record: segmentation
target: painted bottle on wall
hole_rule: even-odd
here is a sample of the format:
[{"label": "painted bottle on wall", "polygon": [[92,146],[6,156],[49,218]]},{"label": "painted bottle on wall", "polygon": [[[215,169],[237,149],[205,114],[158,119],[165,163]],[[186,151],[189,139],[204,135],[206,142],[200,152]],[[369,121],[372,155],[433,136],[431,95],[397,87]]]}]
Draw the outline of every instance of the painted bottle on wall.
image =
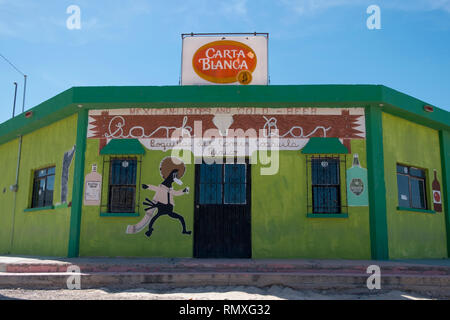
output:
[{"label": "painted bottle on wall", "polygon": [[85,183],[84,206],[96,206],[100,205],[101,197],[101,193],[102,177],[97,171],[97,165],[93,163],[91,173],[87,174],[85,178]]},{"label": "painted bottle on wall", "polygon": [[359,155],[355,153],[353,159],[353,163],[352,167],[347,170],[347,196],[348,206],[368,206],[368,185],[367,170],[361,167],[359,159]]},{"label": "painted bottle on wall", "polygon": [[442,212],[442,208],[441,189],[440,184],[438,181],[437,176],[437,172],[438,171],[434,170],[434,179],[432,183],[433,201],[434,211],[438,212]]}]

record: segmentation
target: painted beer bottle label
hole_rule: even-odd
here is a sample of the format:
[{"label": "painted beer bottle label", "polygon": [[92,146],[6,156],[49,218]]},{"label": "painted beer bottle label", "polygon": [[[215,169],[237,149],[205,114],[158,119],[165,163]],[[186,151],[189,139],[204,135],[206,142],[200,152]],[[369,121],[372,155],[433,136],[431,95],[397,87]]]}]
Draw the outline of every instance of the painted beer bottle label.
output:
[{"label": "painted beer bottle label", "polygon": [[353,159],[353,164],[351,168],[347,170],[347,194],[348,206],[368,206],[367,176],[367,170],[361,167],[359,160],[359,155],[355,153]]},{"label": "painted beer bottle label", "polygon": [[102,177],[97,171],[97,165],[93,164],[92,167],[92,172],[86,175],[85,181],[85,185],[84,206],[96,206],[100,205],[101,197],[101,193]]},{"label": "painted beer bottle label", "polygon": [[438,171],[434,170],[434,179],[432,183],[433,201],[434,211],[438,212],[442,212],[442,208],[441,189],[440,184],[438,181],[437,176],[437,172]]}]

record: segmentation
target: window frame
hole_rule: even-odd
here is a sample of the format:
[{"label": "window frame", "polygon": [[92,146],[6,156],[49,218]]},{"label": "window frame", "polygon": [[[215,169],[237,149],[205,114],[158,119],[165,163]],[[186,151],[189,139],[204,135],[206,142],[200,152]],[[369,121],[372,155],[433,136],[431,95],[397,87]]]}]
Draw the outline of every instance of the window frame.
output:
[{"label": "window frame", "polygon": [[[397,192],[398,194],[397,198],[398,206],[399,207],[408,209],[429,210],[430,206],[428,200],[429,198],[427,193],[428,191],[427,185],[428,179],[427,169],[417,167],[400,163],[396,163]],[[419,201],[423,200],[425,207],[413,207],[412,186],[411,181],[412,179],[416,180],[423,181],[423,193],[424,199],[419,199]],[[408,177],[408,200],[409,206],[403,205],[405,204],[400,204],[400,188],[398,179],[398,175]],[[423,178],[416,175],[411,174],[411,169],[423,171]],[[403,167],[408,169],[408,173],[399,172],[399,166]]]},{"label": "window frame", "polygon": [[[108,181],[102,185],[102,190],[101,194],[102,199],[106,197],[106,204],[101,199],[100,208],[100,215],[105,214],[105,210],[109,214],[117,214],[132,215],[139,211],[140,205],[140,189],[138,186],[141,182],[141,169],[142,158],[135,156],[122,156],[119,155],[115,156],[105,157],[103,160],[102,176],[104,176],[105,168],[108,173]],[[112,184],[113,180],[113,161],[136,161],[134,179],[135,184]],[[111,191],[112,187],[127,188],[134,188],[133,203],[129,210],[114,209],[111,202]],[[104,167],[107,163],[107,168]]]},{"label": "window frame", "polygon": [[[326,158],[317,158],[311,160],[311,172],[312,176],[311,179],[312,201],[312,214],[333,214],[340,213],[341,201],[341,187],[340,166],[339,159],[328,157]],[[319,173],[321,172],[317,170],[317,175],[322,179],[316,179],[320,181],[314,182],[314,176],[313,163],[317,162],[319,164],[315,164],[321,166],[323,161],[332,162],[338,171],[334,173],[337,180],[337,184],[331,183],[325,183],[319,180],[325,180]],[[331,205],[323,207],[315,204],[316,194],[320,188],[324,189],[328,189],[335,190],[336,194],[336,205]],[[331,174],[329,174],[330,180],[333,180]]]},{"label": "window frame", "polygon": [[[247,177],[250,164],[248,158],[244,158],[244,162],[239,162],[243,160],[239,160],[235,157],[233,163],[227,163],[226,159],[223,159],[221,163],[215,163],[209,164],[203,161],[200,163],[198,181],[199,188],[199,192],[203,194],[201,190],[203,185],[215,184],[216,186],[220,186],[220,202],[216,202],[212,203],[207,201],[203,202],[200,198],[198,202],[200,206],[201,205],[235,206],[243,206],[247,205],[247,194],[248,184]],[[210,182],[201,182],[202,169],[203,165],[216,165],[220,166],[220,181]],[[244,173],[243,175],[244,181],[238,182],[233,182],[227,181],[227,166],[236,165],[244,165]],[[244,193],[240,195],[244,195],[240,202],[227,202],[227,195],[230,195],[230,191],[226,188],[233,185],[241,185],[244,189]]]},{"label": "window frame", "polygon": [[[44,208],[49,207],[53,205],[53,201],[55,188],[56,170],[56,165],[49,165],[51,166],[44,167],[33,171],[33,181],[31,197],[31,203],[30,208],[33,209]],[[36,189],[37,182],[44,180],[44,187],[45,185],[43,201],[42,205],[39,205],[39,197],[37,193],[40,188]],[[48,185],[48,178],[53,176],[53,190],[51,190],[51,199],[50,203],[47,203],[47,192],[49,192]],[[39,176],[38,173],[43,170],[45,170],[45,174],[43,176]],[[53,169],[53,173],[48,173],[49,169]]]},{"label": "window frame", "polygon": [[[348,215],[347,194],[346,178],[347,170],[347,158],[346,154],[306,154],[306,170],[307,210],[307,216],[310,217],[330,216],[344,217]],[[331,159],[337,161],[338,172],[337,175],[339,184],[333,186],[337,191],[338,205],[331,208],[338,208],[334,211],[315,211],[314,200],[314,187],[319,186],[326,186],[323,184],[313,184],[313,162],[318,161],[330,160]]]}]

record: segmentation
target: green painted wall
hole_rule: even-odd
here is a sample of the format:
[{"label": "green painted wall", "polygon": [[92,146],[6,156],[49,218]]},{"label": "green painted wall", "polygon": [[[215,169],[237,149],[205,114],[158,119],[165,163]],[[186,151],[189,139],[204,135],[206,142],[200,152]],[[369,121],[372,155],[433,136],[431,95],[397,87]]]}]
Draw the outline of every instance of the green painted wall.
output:
[{"label": "green painted wall", "polygon": [[[122,256],[173,257],[193,257],[193,235],[185,235],[181,233],[182,229],[179,221],[166,216],[160,217],[154,225],[154,230],[151,238],[147,238],[144,233],[147,229],[137,234],[131,235],[125,233],[127,225],[139,222],[145,214],[141,204],[138,217],[100,217],[100,206],[83,206],[82,211],[80,249],[80,256]],[[140,189],[140,204],[147,197],[152,200],[154,192],[140,188],[140,184],[146,184],[159,185],[162,181],[159,171],[160,162],[164,157],[169,156],[172,152],[153,151],[147,150],[142,159],[142,170],[141,181],[138,185]],[[179,190],[187,186],[191,188],[189,194],[180,196],[174,198],[175,204],[174,211],[178,213],[184,217],[188,230],[193,230],[194,198],[194,187],[195,167],[191,158],[191,164],[186,164],[186,171],[182,179],[184,185],[180,186],[174,184],[174,189]],[[98,164],[98,172],[102,175],[103,157],[99,155],[99,141],[95,139],[88,139],[87,144],[85,166],[85,176],[91,172],[92,164]],[[106,166],[103,175],[103,188],[102,203],[106,204],[108,176],[109,176],[108,166]],[[101,209],[106,212],[106,207]]]},{"label": "green painted wall", "polygon": [[[28,134],[23,137],[21,165],[19,179],[19,191],[17,195],[17,205],[15,215],[14,237],[11,253],[15,254],[34,255],[67,256],[67,244],[69,233],[70,208],[56,208],[52,210],[42,210],[30,212],[23,211],[31,206],[31,197],[34,171],[41,168],[56,165],[55,182],[55,187],[52,205],[56,205],[60,202],[62,165],[64,152],[69,151],[75,143],[77,116],[74,115]],[[73,178],[73,160],[69,171],[68,192],[68,201],[71,201]],[[17,154],[17,150],[13,150],[13,154]],[[15,161],[13,170],[15,174]]]},{"label": "green painted wall", "polygon": [[387,214],[389,246],[389,255],[390,259],[414,258],[442,258],[447,257],[445,218],[443,213],[434,214],[397,210],[398,202],[398,194],[396,170],[396,164],[400,163],[426,169],[427,173],[427,198],[431,208],[431,185],[434,177],[433,169],[437,170],[438,179],[442,185],[442,174],[438,131],[411,122],[388,114],[383,113],[383,137],[386,190]]},{"label": "green painted wall", "polygon": [[[266,107],[282,106],[301,107],[349,107],[383,103],[385,111],[448,133],[450,113],[436,108],[434,113],[426,113],[423,109],[424,102],[382,86],[357,86],[254,86],[236,87],[228,86],[120,87],[98,87],[72,88],[33,108],[33,117],[27,118],[22,114],[0,125],[0,161],[6,170],[0,182],[0,253],[10,251],[11,226],[13,215],[16,220],[12,253],[52,255],[66,255],[71,210],[66,208],[45,211],[23,212],[30,203],[32,172],[47,165],[56,164],[55,202],[59,199],[62,156],[76,141],[77,117],[75,113],[92,108],[144,107],[148,108],[179,107],[241,106]],[[260,176],[258,164],[252,169],[253,185],[259,187],[252,195],[252,233],[254,257],[277,257],[370,258],[368,207],[349,208],[349,219],[314,219],[306,217],[305,160],[299,152],[282,151],[280,174],[276,176]],[[398,118],[393,122],[384,114],[388,127],[383,132],[389,146],[385,150],[385,166],[388,203],[390,253],[395,257],[442,257],[445,247],[442,218],[443,214],[436,215],[396,211],[396,179],[392,169],[399,160],[432,169],[436,165],[442,187],[442,171],[435,155],[439,149],[436,140],[437,132]],[[161,240],[150,242],[142,235],[125,235],[126,225],[135,223],[143,216],[143,209],[139,212],[141,217],[129,218],[112,218],[100,217],[100,208],[86,207],[82,211],[81,255],[188,256],[192,256],[192,237],[180,235],[178,222],[164,216],[158,221],[152,239]],[[157,184],[160,180],[157,168],[161,159],[169,153],[148,150],[142,166],[142,182]],[[176,210],[185,217],[188,227],[192,230],[194,169],[192,165],[183,179],[191,188],[191,194],[177,198]],[[16,213],[12,214],[12,192],[3,189],[14,183],[18,135],[24,135],[24,149]],[[85,174],[89,172],[91,163],[102,163],[98,153],[98,141],[88,141]],[[364,141],[354,141],[354,148],[359,154],[363,166],[367,167]],[[74,162],[72,164],[68,188],[72,191]],[[151,192],[142,190],[141,200]],[[281,190],[289,202],[279,197]],[[374,247],[387,242],[382,238]],[[418,151],[416,140],[424,147]]]},{"label": "green painted wall", "polygon": [[6,254],[10,252],[11,234],[13,221],[14,199],[14,192],[10,191],[10,186],[15,184],[18,148],[18,143],[19,139],[16,139],[0,146],[0,162],[2,165],[2,177],[0,180],[0,254]]},{"label": "green painted wall", "polygon": [[439,131],[440,142],[440,146],[442,167],[443,171],[442,192],[442,199],[443,199],[446,224],[447,240],[447,252],[449,257],[450,255],[450,200],[450,131]]},{"label": "green painted wall", "polygon": [[[252,238],[253,258],[317,258],[332,259],[336,258],[357,259],[370,259],[369,207],[349,207],[348,212],[348,218],[307,218],[306,159],[299,151],[280,151],[280,166],[278,175],[269,176],[260,174],[261,165],[253,165],[252,170]],[[352,140],[352,153],[358,153],[362,167],[367,168],[366,159],[365,140]],[[347,169],[352,166],[352,156],[347,155]]]},{"label": "green painted wall", "polygon": [[[349,207],[349,218],[327,218],[323,219],[307,218],[305,168],[305,157],[296,151],[282,151],[280,155],[280,171],[278,175],[270,176],[260,176],[260,164],[252,166],[252,236],[253,258],[341,258],[370,259],[369,214],[368,207]],[[99,212],[107,210],[96,206],[83,206],[81,227],[80,256],[136,256],[159,257],[192,257],[193,249],[193,235],[189,236],[181,234],[181,227],[178,221],[165,216],[161,217],[154,225],[154,231],[150,239],[145,236],[143,231],[135,235],[125,234],[127,225],[138,223],[144,214],[142,206],[139,211],[140,217],[101,217]],[[188,165],[183,179],[184,185],[191,188],[190,194],[175,198],[175,210],[185,218],[188,229],[193,230],[194,200],[194,164]],[[159,164],[163,157],[170,155],[170,152],[152,151],[146,150],[142,165],[142,183],[155,185],[160,183]],[[99,140],[88,139],[87,144],[85,177],[91,170],[92,164],[97,164],[99,173],[102,173],[102,157],[98,155]],[[359,152],[362,166],[366,167],[364,140],[352,141],[353,152]],[[108,174],[108,164],[103,171],[103,199],[102,203],[106,203]],[[140,203],[146,197],[152,198],[153,192],[141,189]],[[351,167],[352,157],[348,156],[347,167]]]}]

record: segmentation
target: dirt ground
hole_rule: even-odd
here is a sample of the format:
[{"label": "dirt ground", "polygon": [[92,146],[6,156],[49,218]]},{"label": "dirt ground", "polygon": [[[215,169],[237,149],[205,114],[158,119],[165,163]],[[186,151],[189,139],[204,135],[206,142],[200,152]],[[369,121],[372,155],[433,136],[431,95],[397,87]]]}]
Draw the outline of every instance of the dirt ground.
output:
[{"label": "dirt ground", "polygon": [[432,298],[419,294],[402,292],[398,291],[375,291],[365,295],[358,294],[333,292],[329,291],[299,291],[284,287],[274,286],[266,288],[246,287],[213,287],[185,288],[166,290],[161,290],[142,288],[127,290],[122,290],[107,288],[83,290],[40,290],[18,289],[0,289],[0,300],[11,299],[40,300],[427,300]]}]

